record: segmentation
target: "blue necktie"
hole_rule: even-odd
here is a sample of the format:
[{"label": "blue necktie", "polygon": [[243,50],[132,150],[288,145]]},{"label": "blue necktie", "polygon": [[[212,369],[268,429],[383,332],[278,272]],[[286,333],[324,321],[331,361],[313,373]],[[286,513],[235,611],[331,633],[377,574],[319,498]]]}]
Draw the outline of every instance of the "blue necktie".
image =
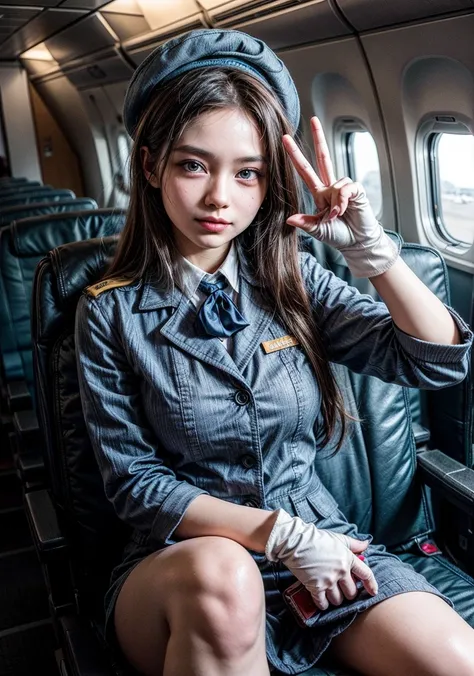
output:
[{"label": "blue necktie", "polygon": [[195,327],[199,335],[218,337],[230,337],[235,333],[243,329],[249,325],[231,299],[223,290],[228,284],[222,275],[215,283],[211,283],[202,281],[198,288],[208,296],[201,306],[195,321]]}]

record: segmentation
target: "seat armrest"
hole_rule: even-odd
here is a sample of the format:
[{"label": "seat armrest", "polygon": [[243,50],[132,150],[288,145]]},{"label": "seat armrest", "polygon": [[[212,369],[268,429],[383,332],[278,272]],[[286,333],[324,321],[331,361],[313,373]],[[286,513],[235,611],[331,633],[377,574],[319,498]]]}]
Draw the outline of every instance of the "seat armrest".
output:
[{"label": "seat armrest", "polygon": [[413,432],[415,439],[416,447],[418,448],[428,443],[430,439],[430,431],[417,422],[413,422],[412,425]]},{"label": "seat armrest", "polygon": [[19,435],[20,439],[25,441],[38,438],[40,430],[36,412],[31,408],[16,411],[13,415],[13,421],[15,432]]},{"label": "seat armrest", "polygon": [[30,483],[35,483],[44,484],[45,473],[43,456],[41,448],[41,435],[35,410],[30,409],[15,412],[13,415],[14,439],[14,453],[16,466],[23,484]]},{"label": "seat armrest", "polygon": [[11,413],[20,410],[32,408],[32,401],[30,392],[25,381],[13,381],[6,384],[8,406]]},{"label": "seat armrest", "polygon": [[68,673],[72,676],[112,676],[116,673],[108,662],[107,655],[91,626],[82,618],[76,615],[65,615],[59,618],[60,641],[62,646]]},{"label": "seat armrest", "polygon": [[42,559],[50,557],[54,555],[63,554],[67,548],[66,540],[63,535],[60,528],[55,508],[47,490],[43,489],[29,492],[24,495],[25,508],[30,528],[37,552]]},{"label": "seat armrest", "polygon": [[470,516],[474,516],[474,471],[438,450],[430,450],[417,453],[418,470],[424,482],[433,489]]}]

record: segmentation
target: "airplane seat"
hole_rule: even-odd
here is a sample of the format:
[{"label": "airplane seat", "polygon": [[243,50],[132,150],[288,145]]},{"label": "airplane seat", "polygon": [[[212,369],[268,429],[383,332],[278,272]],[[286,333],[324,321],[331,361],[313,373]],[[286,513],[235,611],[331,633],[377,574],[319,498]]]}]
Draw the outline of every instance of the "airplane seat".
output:
[{"label": "airplane seat", "polygon": [[8,195],[4,197],[0,197],[0,210],[11,206],[24,204],[24,205],[36,202],[41,202],[62,201],[66,199],[72,199],[76,197],[75,193],[71,190],[67,189],[53,189],[41,186],[42,187],[36,187],[30,191],[21,192]]},{"label": "airplane seat", "polygon": [[25,177],[16,177],[2,176],[0,179],[0,186],[11,184],[15,185],[25,183],[32,183],[40,185],[43,184],[39,181],[31,181]]},{"label": "airplane seat", "polygon": [[[25,496],[33,537],[46,570],[56,543],[70,557],[74,594],[62,608],[52,593],[52,607],[65,652],[74,663],[70,667],[71,673],[87,676],[92,654],[97,675],[111,674],[110,657],[101,641],[102,599],[111,567],[115,562],[130,530],[117,519],[105,496],[102,481],[83,419],[77,376],[74,335],[75,310],[82,290],[103,275],[116,243],[115,237],[66,244],[53,250],[37,266],[34,282],[34,311],[32,319],[34,371],[38,400],[38,415],[45,442],[50,491],[35,491]],[[336,500],[330,509],[339,507],[364,532],[372,532],[375,542],[382,543],[412,564],[443,592],[452,597],[460,614],[474,627],[474,578],[474,562],[468,571],[457,569],[436,546],[437,522],[426,485],[454,501],[461,501],[466,512],[474,516],[474,471],[467,469],[438,450],[416,451],[412,430],[410,406],[406,388],[381,382],[376,378],[354,374],[344,367],[336,365],[335,372],[351,412],[356,412],[363,422],[353,424],[340,452],[331,458],[329,449],[318,458],[318,471]],[[307,676],[333,676],[346,674],[335,665],[323,663],[306,672]],[[414,252],[415,257],[423,256],[430,276],[435,276],[433,259],[421,249]],[[467,473],[464,487],[453,481],[452,472]],[[55,576],[50,571],[46,578],[51,583]],[[49,528],[48,537],[43,525],[45,518]]]},{"label": "airplane seat", "polygon": [[38,181],[28,181],[30,182],[18,183],[14,183],[0,184],[0,201],[5,197],[9,196],[13,194],[18,194],[44,188],[47,189],[53,189],[53,186],[49,185],[44,185]]},{"label": "airplane seat", "polygon": [[5,379],[2,383],[8,409],[12,416],[12,423],[16,434],[11,439],[18,472],[24,485],[30,481],[41,482],[43,466],[38,450],[40,442],[36,416],[34,412],[35,399],[32,362],[31,323],[31,302],[34,272],[37,264],[50,250],[63,243],[117,233],[124,225],[125,211],[109,209],[96,209],[93,200],[76,200],[76,206],[87,205],[85,210],[55,213],[32,217],[17,221],[0,230],[0,320],[3,326],[0,347]]},{"label": "airplane seat", "polygon": [[[21,279],[20,271],[15,268],[11,270],[12,261],[8,257],[4,262],[0,253],[0,324],[2,328],[0,335],[0,379],[2,386],[2,400],[5,401],[5,383],[24,379],[25,375],[18,353],[12,325],[13,320],[9,308],[9,302],[14,301],[3,281],[3,275],[7,276],[12,283]],[[97,209],[97,203],[90,198],[77,198],[59,202],[34,203],[27,205],[17,205],[0,210],[0,251],[7,241],[11,242],[11,234],[2,236],[2,231],[13,222],[21,219],[61,212],[65,212],[91,209]],[[43,256],[44,252],[40,253],[38,260]],[[9,251],[9,244],[5,249]],[[30,260],[34,265],[34,258]],[[32,384],[32,373],[30,380]]]},{"label": "airplane seat", "polygon": [[98,208],[96,201],[88,197],[70,198],[60,201],[54,201],[34,202],[23,205],[23,204],[0,208],[0,228],[4,227],[15,221],[35,216],[45,215],[49,213],[64,212]]},{"label": "airplane seat", "polygon": [[[408,388],[406,394],[410,400],[411,415],[417,447],[430,447],[439,449],[461,463],[471,466],[472,448],[472,429],[474,421],[474,413],[471,402],[471,377],[461,383],[441,390],[424,391]],[[432,247],[411,243],[405,243],[399,234],[391,231],[386,231],[389,236],[401,245],[401,257],[414,272],[443,303],[450,305],[450,290],[446,265],[440,253]],[[352,275],[342,254],[330,247],[321,243],[309,236],[302,235],[302,247],[313,254],[321,264],[361,292],[381,300],[375,289],[368,279],[357,279]]]}]

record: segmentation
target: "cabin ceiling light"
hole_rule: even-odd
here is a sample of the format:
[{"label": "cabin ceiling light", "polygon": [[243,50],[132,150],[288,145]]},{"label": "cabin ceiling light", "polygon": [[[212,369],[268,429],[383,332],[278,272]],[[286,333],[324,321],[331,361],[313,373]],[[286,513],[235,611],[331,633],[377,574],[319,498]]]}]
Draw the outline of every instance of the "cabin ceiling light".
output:
[{"label": "cabin ceiling light", "polygon": [[35,60],[44,61],[54,61],[54,58],[44,43],[41,43],[19,55],[21,59]]},{"label": "cabin ceiling light", "polygon": [[255,0],[199,0],[200,3],[205,10],[210,10],[219,8],[228,9],[232,9],[237,8],[244,5],[248,5],[251,7],[252,4],[254,4]]},{"label": "cabin ceiling light", "polygon": [[115,0],[102,8],[102,11],[110,13],[128,14],[135,15],[141,15],[142,11],[138,4],[137,0]]},{"label": "cabin ceiling light", "polygon": [[155,0],[136,0],[141,9],[146,20],[152,31],[187,18],[196,14],[200,11],[198,4],[193,0],[161,0],[158,2]]}]

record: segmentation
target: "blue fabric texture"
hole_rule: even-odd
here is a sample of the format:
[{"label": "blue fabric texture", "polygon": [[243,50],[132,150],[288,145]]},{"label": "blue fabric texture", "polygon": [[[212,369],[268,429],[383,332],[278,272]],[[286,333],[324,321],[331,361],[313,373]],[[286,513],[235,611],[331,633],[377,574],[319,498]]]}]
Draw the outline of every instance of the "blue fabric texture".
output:
[{"label": "blue fabric texture", "polygon": [[199,284],[199,289],[208,295],[208,297],[201,306],[195,321],[195,326],[198,333],[202,335],[206,335],[210,337],[229,337],[249,326],[249,324],[244,318],[236,306],[223,289],[227,286],[227,282],[223,276],[214,284],[209,282],[203,281]]},{"label": "blue fabric texture", "polygon": [[300,106],[298,94],[292,78],[286,67],[274,52],[262,41],[240,31],[220,29],[202,29],[188,32],[166,42],[154,50],[136,69],[126,91],[123,110],[123,119],[128,133],[133,137],[141,115],[156,88],[175,77],[191,70],[204,67],[226,67],[252,74],[272,90],[281,103],[290,122],[296,132],[300,118]]},{"label": "blue fabric texture", "polygon": [[[251,273],[246,259],[240,251],[239,309],[250,325],[234,335],[232,356],[220,341],[197,335],[194,326],[197,310],[177,287],[165,292],[149,279],[105,291],[96,297],[82,295],[76,315],[76,344],[79,381],[84,417],[104,482],[105,492],[119,516],[134,530],[121,565],[115,569],[106,601],[107,627],[113,632],[113,607],[122,584],[134,565],[144,556],[176,542],[175,531],[192,500],[204,493],[237,504],[269,510],[281,508],[305,521],[362,539],[369,537],[348,521],[318,475],[316,459],[321,448],[321,391],[308,357],[297,343],[267,354],[261,343],[286,337],[289,331],[266,300]],[[440,345],[416,339],[397,329],[385,305],[360,292],[320,266],[312,255],[301,253],[301,270],[316,319],[323,333],[329,360],[348,366],[351,370],[407,387],[442,388],[463,380],[468,372],[473,333],[453,310],[449,309],[460,331],[461,344]],[[287,568],[268,564],[262,555],[254,555],[264,583],[267,614],[267,656],[272,666],[287,674],[301,673],[316,663],[334,636],[344,630],[360,612],[386,598],[412,589],[439,593],[426,580],[380,545],[372,543],[364,554],[376,574],[380,592],[376,597],[361,596],[350,606],[330,610],[323,621],[302,631],[285,605],[281,592],[293,581]]]}]

